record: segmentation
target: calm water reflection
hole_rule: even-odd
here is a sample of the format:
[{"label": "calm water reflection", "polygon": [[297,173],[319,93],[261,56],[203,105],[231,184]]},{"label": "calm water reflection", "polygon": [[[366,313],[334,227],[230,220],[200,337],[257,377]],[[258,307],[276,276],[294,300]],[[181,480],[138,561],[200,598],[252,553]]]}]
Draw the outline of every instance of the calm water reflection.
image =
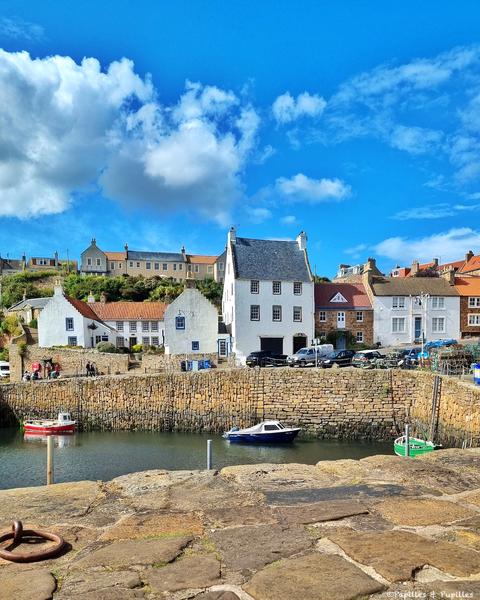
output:
[{"label": "calm water reflection", "polygon": [[[375,454],[393,454],[392,443],[348,442],[317,440],[297,440],[292,445],[274,446],[254,446],[231,444],[218,435],[203,434],[137,432],[92,432],[76,434],[72,436],[57,436],[55,442],[55,482],[82,480],[107,480],[120,475],[135,471],[153,469],[168,469],[172,470],[204,468],[206,459],[206,439],[213,439],[213,467],[218,468],[229,465],[269,462],[274,463],[294,462],[312,464],[319,461],[349,458],[361,458]],[[18,429],[0,429],[0,489],[45,484],[46,440],[35,436],[27,440]]]}]

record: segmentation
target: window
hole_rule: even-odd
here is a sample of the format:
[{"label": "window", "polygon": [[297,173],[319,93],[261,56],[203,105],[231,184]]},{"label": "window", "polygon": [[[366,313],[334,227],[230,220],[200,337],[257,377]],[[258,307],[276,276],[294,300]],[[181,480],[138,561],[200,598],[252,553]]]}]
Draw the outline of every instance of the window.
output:
[{"label": "window", "polygon": [[146,269],[149,270],[151,269],[151,262],[146,262]]},{"label": "window", "polygon": [[209,273],[213,273],[213,266],[211,265],[210,264],[207,268],[207,272]]},{"label": "window", "polygon": [[151,345],[154,346],[158,346],[159,344],[159,337],[155,337],[155,336],[151,338]]},{"label": "window", "polygon": [[444,333],[445,331],[445,317],[433,317],[432,320],[432,332],[435,333]]},{"label": "window", "polygon": [[68,346],[77,346],[77,337],[73,336],[74,337],[68,337]]},{"label": "window", "polygon": [[260,321],[260,306],[258,305],[251,305],[250,308],[250,320],[253,321]]},{"label": "window", "polygon": [[356,334],[356,342],[359,343],[363,343],[364,339],[364,336],[362,331],[357,331]]},{"label": "window", "polygon": [[185,317],[183,316],[178,316],[176,317],[175,318],[175,328],[178,330],[185,330]]},{"label": "window", "polygon": [[199,341],[192,341],[192,351],[199,351]]},{"label": "window", "polygon": [[142,337],[142,345],[145,347],[150,345],[150,338],[148,337]]},{"label": "window", "polygon": [[363,322],[363,311],[357,311],[356,314],[356,321],[359,322]]},{"label": "window", "polygon": [[101,266],[101,259],[99,258],[96,259],[96,264],[97,266]]},{"label": "window", "polygon": [[65,319],[66,327],[66,331],[73,331],[74,329],[74,319],[72,318],[67,318]]},{"label": "window", "polygon": [[192,266],[193,265],[189,264],[187,266],[187,271],[190,272],[192,271]]},{"label": "window", "polygon": [[222,262],[218,263],[219,272],[220,271],[224,271],[224,264],[225,263]]},{"label": "window", "polygon": [[282,307],[279,305],[276,305],[272,306],[272,321],[277,322],[281,321],[282,319]]},{"label": "window", "polygon": [[119,348],[123,348],[124,346],[124,338],[122,337],[116,337],[116,347]]},{"label": "window", "polygon": [[293,321],[296,322],[301,322],[302,320],[302,307],[300,306],[294,306],[293,309]]},{"label": "window", "polygon": [[130,321],[129,324],[129,328],[130,332],[136,332],[137,330],[137,322],[135,321]]},{"label": "window", "polygon": [[250,283],[250,290],[251,294],[258,294],[259,292],[259,281],[257,280],[251,280]]},{"label": "window", "polygon": [[124,330],[124,323],[121,321],[117,321],[116,324],[116,328],[118,332],[123,332]]},{"label": "window", "polygon": [[199,273],[199,265],[194,265],[194,269],[195,273]]},{"label": "window", "polygon": [[177,264],[175,263],[173,263],[173,270],[176,271],[177,269]]},{"label": "window", "polygon": [[103,341],[108,342],[109,340],[108,335],[104,333],[104,334],[101,335],[101,341]]},{"label": "window", "polygon": [[91,258],[87,258],[87,266],[92,266],[92,260]]},{"label": "window", "polygon": [[168,269],[168,265],[167,263],[163,263],[162,266],[163,271],[167,271]]},{"label": "window", "polygon": [[148,332],[150,330],[149,327],[149,322],[147,321],[142,321],[142,332]]},{"label": "window", "polygon": [[395,333],[404,333],[405,331],[405,317],[395,317],[393,318],[392,319],[392,332]]},{"label": "window", "polygon": [[324,311],[319,311],[319,321],[322,322],[326,322],[326,312]]},{"label": "window", "polygon": [[301,295],[302,293],[302,282],[294,282],[293,287],[294,295]]},{"label": "window", "polygon": [[122,264],[120,261],[118,264],[118,269],[122,269]]},{"label": "window", "polygon": [[151,331],[154,332],[158,332],[159,330],[158,323],[157,321],[153,321],[150,323]]},{"label": "window", "polygon": [[469,314],[468,317],[468,325],[471,326],[479,326],[480,324],[480,314]]},{"label": "window", "polygon": [[95,338],[95,343],[97,344],[101,342],[102,341],[102,337],[101,335],[97,335]]},{"label": "window", "polygon": [[404,309],[405,307],[405,297],[400,297],[402,296],[398,297],[393,297],[392,300],[392,308],[395,309]]},{"label": "window", "polygon": [[469,297],[469,304],[468,304],[470,308],[475,308],[480,307],[480,297]]},{"label": "window", "polygon": [[140,268],[140,262],[136,262],[136,267],[139,268]]},{"label": "window", "polygon": [[445,298],[443,297],[432,297],[431,300],[431,305],[432,309],[444,309],[445,307]]},{"label": "window", "polygon": [[[183,264],[180,263],[178,266],[178,268],[180,271],[183,270]],[[198,270],[197,271],[198,273]]]},{"label": "window", "polygon": [[155,264],[154,262],[154,268],[155,270],[159,270],[160,265],[157,261]]},{"label": "window", "polygon": [[115,264],[116,263],[112,262],[110,264],[110,269],[113,270],[115,269]]},{"label": "window", "polygon": [[130,268],[133,268],[134,264],[133,261],[130,261],[129,264]]},{"label": "window", "polygon": [[279,281],[273,281],[272,284],[272,293],[276,295],[282,294],[281,293],[281,282]]}]

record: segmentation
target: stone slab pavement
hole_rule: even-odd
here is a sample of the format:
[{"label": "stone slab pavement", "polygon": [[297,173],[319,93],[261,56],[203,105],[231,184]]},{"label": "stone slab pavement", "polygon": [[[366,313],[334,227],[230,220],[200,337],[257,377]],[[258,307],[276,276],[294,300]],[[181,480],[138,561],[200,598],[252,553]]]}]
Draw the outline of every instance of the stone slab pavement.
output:
[{"label": "stone slab pavement", "polygon": [[[61,534],[68,544],[61,556],[36,563],[19,564],[0,560],[0,598],[7,600],[188,600],[329,600],[435,598],[480,598],[480,449],[460,450],[441,450],[422,458],[408,459],[391,456],[375,456],[357,461],[343,460],[307,465],[248,465],[224,468],[220,471],[152,471],[122,476],[108,482],[82,482],[0,491],[0,531],[8,531],[12,520],[21,519],[26,528],[41,528]],[[20,550],[37,551],[41,544],[21,544]]]}]

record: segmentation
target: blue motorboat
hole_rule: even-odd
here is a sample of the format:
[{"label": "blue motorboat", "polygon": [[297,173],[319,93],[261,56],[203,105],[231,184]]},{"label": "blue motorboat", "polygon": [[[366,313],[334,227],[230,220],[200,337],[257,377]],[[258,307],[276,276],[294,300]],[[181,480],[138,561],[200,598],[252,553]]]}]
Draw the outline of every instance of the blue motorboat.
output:
[{"label": "blue motorboat", "polygon": [[299,433],[300,428],[292,428],[283,426],[279,421],[269,420],[260,423],[250,428],[241,429],[234,427],[222,435],[231,442],[250,443],[285,443],[292,442]]}]

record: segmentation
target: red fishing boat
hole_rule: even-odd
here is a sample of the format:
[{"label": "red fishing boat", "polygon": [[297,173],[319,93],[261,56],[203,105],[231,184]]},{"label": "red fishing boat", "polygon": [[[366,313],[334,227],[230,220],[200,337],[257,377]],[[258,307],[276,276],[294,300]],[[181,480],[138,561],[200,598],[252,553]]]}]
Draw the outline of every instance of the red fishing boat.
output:
[{"label": "red fishing boat", "polygon": [[24,422],[23,427],[26,434],[52,435],[59,434],[68,434],[75,433],[76,421],[72,420],[69,413],[65,412],[60,412],[56,420],[52,419],[32,420],[28,420]]}]

